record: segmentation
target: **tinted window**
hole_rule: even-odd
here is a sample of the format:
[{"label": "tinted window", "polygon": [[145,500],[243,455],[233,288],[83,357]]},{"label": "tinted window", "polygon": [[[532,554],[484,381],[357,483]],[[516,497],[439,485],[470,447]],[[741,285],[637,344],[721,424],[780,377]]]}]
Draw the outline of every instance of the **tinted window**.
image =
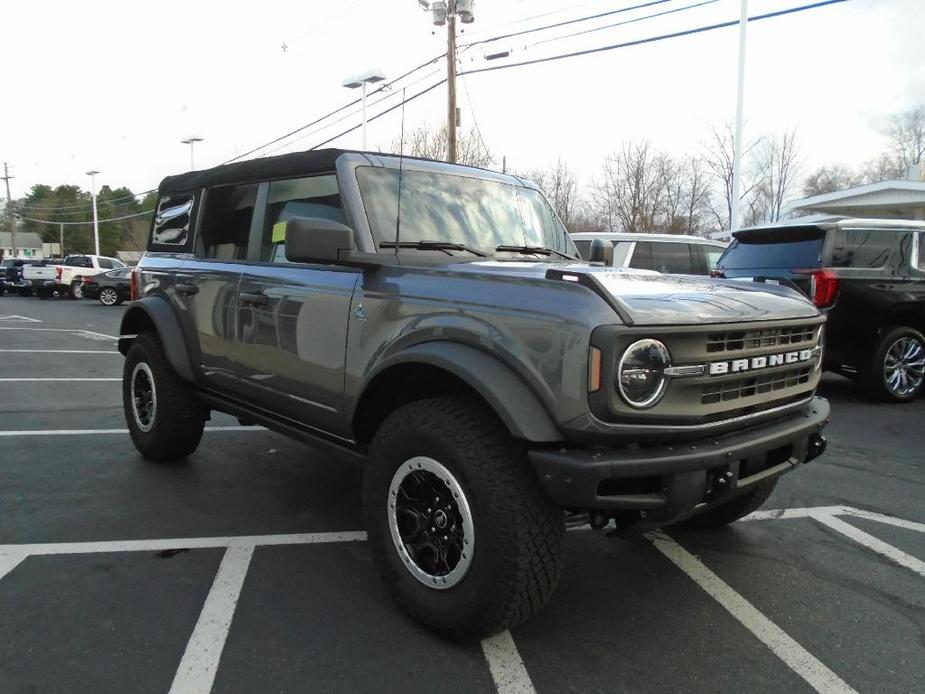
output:
[{"label": "tinted window", "polygon": [[108,258],[104,258],[100,257],[97,261],[99,268],[106,269],[112,269],[114,266],[112,261]]},{"label": "tinted window", "polygon": [[153,223],[151,244],[184,246],[188,239],[194,199],[192,194],[166,196],[159,198]]},{"label": "tinted window", "polygon": [[268,201],[260,252],[260,260],[266,262],[286,262],[284,245],[285,237],[285,222],[298,217],[319,217],[342,223],[346,222],[341,203],[336,176],[331,174],[305,178],[271,182],[269,188]]},{"label": "tinted window", "polygon": [[709,245],[703,245],[702,248],[705,254],[707,267],[706,268],[707,272],[712,271],[716,266],[719,259],[722,255],[725,249]]},{"label": "tinted window", "polygon": [[85,256],[69,256],[64,259],[62,264],[73,267],[93,268],[93,265],[91,259]]},{"label": "tinted window", "polygon": [[718,262],[719,266],[728,269],[783,268],[789,269],[810,268],[819,267],[822,245],[822,237],[802,240],[775,242],[771,240],[734,240]]},{"label": "tinted window", "polygon": [[581,257],[586,260],[590,257],[590,252],[591,240],[572,240],[577,249]]},{"label": "tinted window", "polygon": [[246,259],[249,234],[255,206],[257,184],[252,185],[228,186],[209,190],[207,195],[201,230],[201,251],[206,257],[221,259]]},{"label": "tinted window", "polygon": [[630,267],[642,269],[650,269],[665,273],[684,274],[694,274],[694,266],[689,245],[684,243],[662,242],[637,242],[635,251],[630,263]]},{"label": "tinted window", "polygon": [[904,237],[909,236],[895,232],[860,230],[840,230],[836,232],[831,265],[837,267],[870,268],[880,268],[893,264],[896,253]]}]

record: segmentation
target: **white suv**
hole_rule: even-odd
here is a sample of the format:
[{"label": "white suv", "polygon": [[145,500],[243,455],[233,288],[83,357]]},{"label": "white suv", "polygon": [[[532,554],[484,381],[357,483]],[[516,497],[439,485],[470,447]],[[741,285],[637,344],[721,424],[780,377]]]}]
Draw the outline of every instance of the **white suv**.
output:
[{"label": "white suv", "polygon": [[599,239],[609,241],[614,244],[613,266],[653,270],[664,273],[708,275],[715,268],[716,262],[727,246],[723,243],[695,236],[647,233],[624,233],[590,232],[571,234],[571,238],[584,259],[589,259],[592,240]]}]

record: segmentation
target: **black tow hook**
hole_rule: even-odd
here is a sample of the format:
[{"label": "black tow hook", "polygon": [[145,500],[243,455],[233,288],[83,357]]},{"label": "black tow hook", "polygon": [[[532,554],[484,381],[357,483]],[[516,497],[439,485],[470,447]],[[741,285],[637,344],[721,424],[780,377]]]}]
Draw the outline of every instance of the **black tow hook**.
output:
[{"label": "black tow hook", "polygon": [[809,440],[807,449],[806,462],[810,462],[824,453],[827,446],[827,440],[822,434],[813,434]]}]

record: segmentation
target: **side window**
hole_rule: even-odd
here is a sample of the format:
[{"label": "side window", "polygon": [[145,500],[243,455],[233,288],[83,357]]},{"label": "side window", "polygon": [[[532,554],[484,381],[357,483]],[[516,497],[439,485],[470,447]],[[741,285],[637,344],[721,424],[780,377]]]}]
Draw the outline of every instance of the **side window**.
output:
[{"label": "side window", "polygon": [[586,260],[589,258],[591,241],[589,240],[572,240],[582,258]]},{"label": "side window", "polygon": [[635,250],[628,266],[632,268],[653,270],[655,269],[653,259],[652,242],[636,242]]},{"label": "side window", "polygon": [[836,233],[832,259],[832,265],[836,267],[846,267],[870,269],[882,268],[893,263],[895,253],[899,246],[903,235],[896,232],[861,230],[841,230]]},{"label": "side window", "polygon": [[113,265],[112,261],[108,258],[98,257],[97,261],[99,268],[106,269],[113,269]]},{"label": "side window", "polygon": [[156,208],[152,228],[151,245],[177,246],[185,246],[190,238],[190,227],[195,199],[193,194],[175,194],[159,198]]},{"label": "side window", "polygon": [[913,261],[918,269],[925,271],[925,232],[921,232],[917,234],[917,257]]},{"label": "side window", "polygon": [[227,186],[211,189],[207,193],[200,235],[201,246],[198,250],[204,257],[231,260],[242,260],[246,258],[250,227],[254,212],[257,189],[256,183],[247,185]]},{"label": "side window", "polygon": [[263,262],[288,262],[285,256],[285,222],[300,217],[320,217],[346,224],[336,177],[333,173],[310,177],[270,182],[259,260]]},{"label": "side window", "polygon": [[681,274],[690,274],[695,273],[694,264],[689,244],[668,242],[652,244],[653,264],[655,269],[662,273]]}]

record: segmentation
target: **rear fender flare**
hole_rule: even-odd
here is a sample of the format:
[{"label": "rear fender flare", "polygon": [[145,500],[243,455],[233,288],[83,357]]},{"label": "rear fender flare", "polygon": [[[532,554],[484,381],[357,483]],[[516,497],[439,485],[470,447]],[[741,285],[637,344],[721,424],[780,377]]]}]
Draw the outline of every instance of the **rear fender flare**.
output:
[{"label": "rear fender flare", "polygon": [[127,353],[134,336],[153,326],[163,347],[168,361],[181,378],[187,381],[197,381],[198,361],[191,358],[191,351],[178,317],[166,299],[152,295],[133,302],[124,315],[121,323],[118,347],[123,356]]}]

